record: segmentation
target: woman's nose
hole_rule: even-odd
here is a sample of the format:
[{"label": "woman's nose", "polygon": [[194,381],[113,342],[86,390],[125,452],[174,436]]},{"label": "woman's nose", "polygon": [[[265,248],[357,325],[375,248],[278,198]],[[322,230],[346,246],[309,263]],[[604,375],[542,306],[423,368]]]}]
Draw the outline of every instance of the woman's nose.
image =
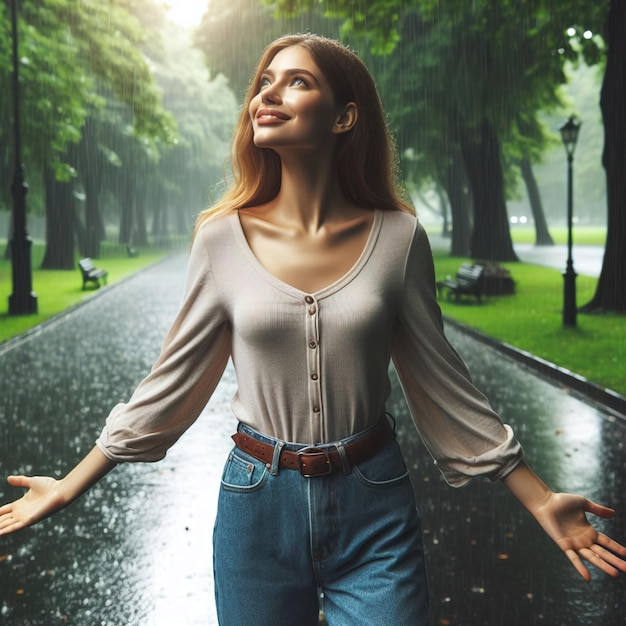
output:
[{"label": "woman's nose", "polygon": [[276,85],[272,84],[264,88],[261,92],[262,102],[268,104],[278,104],[282,101],[280,91]]}]

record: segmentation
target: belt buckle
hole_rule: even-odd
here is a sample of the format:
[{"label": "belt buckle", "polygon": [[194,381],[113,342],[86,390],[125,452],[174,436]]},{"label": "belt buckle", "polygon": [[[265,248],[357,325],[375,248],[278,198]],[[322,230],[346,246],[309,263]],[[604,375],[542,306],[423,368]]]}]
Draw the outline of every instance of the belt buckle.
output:
[{"label": "belt buckle", "polygon": [[[299,466],[299,470],[302,476],[308,478],[327,475],[332,472],[332,466],[328,452],[325,450],[313,446],[309,447],[303,448],[297,452]],[[312,473],[306,473],[304,461],[306,457],[313,458],[325,457],[326,465],[324,471]]]}]

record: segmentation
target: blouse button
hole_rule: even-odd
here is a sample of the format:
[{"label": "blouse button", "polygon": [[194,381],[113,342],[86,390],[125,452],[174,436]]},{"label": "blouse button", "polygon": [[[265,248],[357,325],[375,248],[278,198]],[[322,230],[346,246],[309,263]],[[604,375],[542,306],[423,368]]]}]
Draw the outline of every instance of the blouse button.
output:
[{"label": "blouse button", "polygon": [[316,308],[315,306],[311,306],[308,311],[310,315],[315,315],[316,313]]},{"label": "blouse button", "polygon": [[316,373],[314,373],[311,375],[311,379],[315,381],[317,381],[319,377],[318,376]]},{"label": "blouse button", "polygon": [[318,406],[313,406],[313,412],[315,413],[319,413],[320,411],[320,407]]},{"label": "blouse button", "polygon": [[309,344],[308,344],[311,349],[314,349],[318,346],[317,345],[316,341],[310,341]]},{"label": "blouse button", "polygon": [[309,295],[308,294],[305,298],[305,302],[308,304],[312,304],[314,301],[313,297]]}]

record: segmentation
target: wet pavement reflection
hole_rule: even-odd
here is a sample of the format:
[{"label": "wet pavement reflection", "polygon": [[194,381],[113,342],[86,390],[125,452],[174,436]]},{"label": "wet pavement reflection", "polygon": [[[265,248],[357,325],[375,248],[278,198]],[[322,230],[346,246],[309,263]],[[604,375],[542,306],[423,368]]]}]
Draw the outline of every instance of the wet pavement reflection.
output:
[{"label": "wet pavement reflection", "polygon": [[[211,538],[220,473],[236,425],[228,407],[236,383],[230,367],[203,415],[159,464],[123,464],[69,509],[23,533],[0,539],[0,624],[10,626],[70,624],[78,626],[209,626],[216,624],[212,587]],[[61,475],[91,447],[112,404],[126,399],[153,362],[182,296],[185,259],[181,257],[161,263],[116,287],[105,290],[86,305],[21,341],[0,348],[0,502],[16,495],[4,482],[5,475],[16,472]],[[389,408],[397,418],[399,439],[407,457],[423,517],[431,583],[434,625],[483,626],[501,625],[614,626],[626,624],[626,577],[613,581],[596,572],[590,585],[579,579],[567,561],[501,485],[478,481],[459,491],[447,487],[416,436],[396,381]],[[621,510],[621,517],[599,524],[611,535],[626,541],[626,430],[624,422],[596,409],[455,330],[448,334],[471,368],[475,381],[518,433],[531,463],[554,489],[576,491]]]}]

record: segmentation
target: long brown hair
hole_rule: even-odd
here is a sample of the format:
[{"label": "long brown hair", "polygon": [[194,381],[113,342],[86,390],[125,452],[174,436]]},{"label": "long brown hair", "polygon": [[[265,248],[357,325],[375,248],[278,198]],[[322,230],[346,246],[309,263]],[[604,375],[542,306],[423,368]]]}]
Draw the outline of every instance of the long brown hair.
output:
[{"label": "long brown hair", "polygon": [[348,200],[361,207],[403,211],[414,213],[414,209],[402,196],[397,180],[397,157],[394,145],[386,124],[383,109],[374,81],[362,60],[338,41],[313,34],[283,36],[268,45],[261,58],[245,98],[234,136],[231,155],[232,185],[215,205],[200,214],[195,230],[206,220],[235,210],[267,203],[278,195],[281,182],[281,164],[279,156],[271,149],[256,147],[253,141],[253,128],[248,112],[250,101],[259,92],[261,76],[276,54],[286,48],[297,45],[306,48],[330,85],[337,103],[341,105],[354,101],[358,109],[358,118],[355,127],[338,137],[336,159],[340,188]]}]

